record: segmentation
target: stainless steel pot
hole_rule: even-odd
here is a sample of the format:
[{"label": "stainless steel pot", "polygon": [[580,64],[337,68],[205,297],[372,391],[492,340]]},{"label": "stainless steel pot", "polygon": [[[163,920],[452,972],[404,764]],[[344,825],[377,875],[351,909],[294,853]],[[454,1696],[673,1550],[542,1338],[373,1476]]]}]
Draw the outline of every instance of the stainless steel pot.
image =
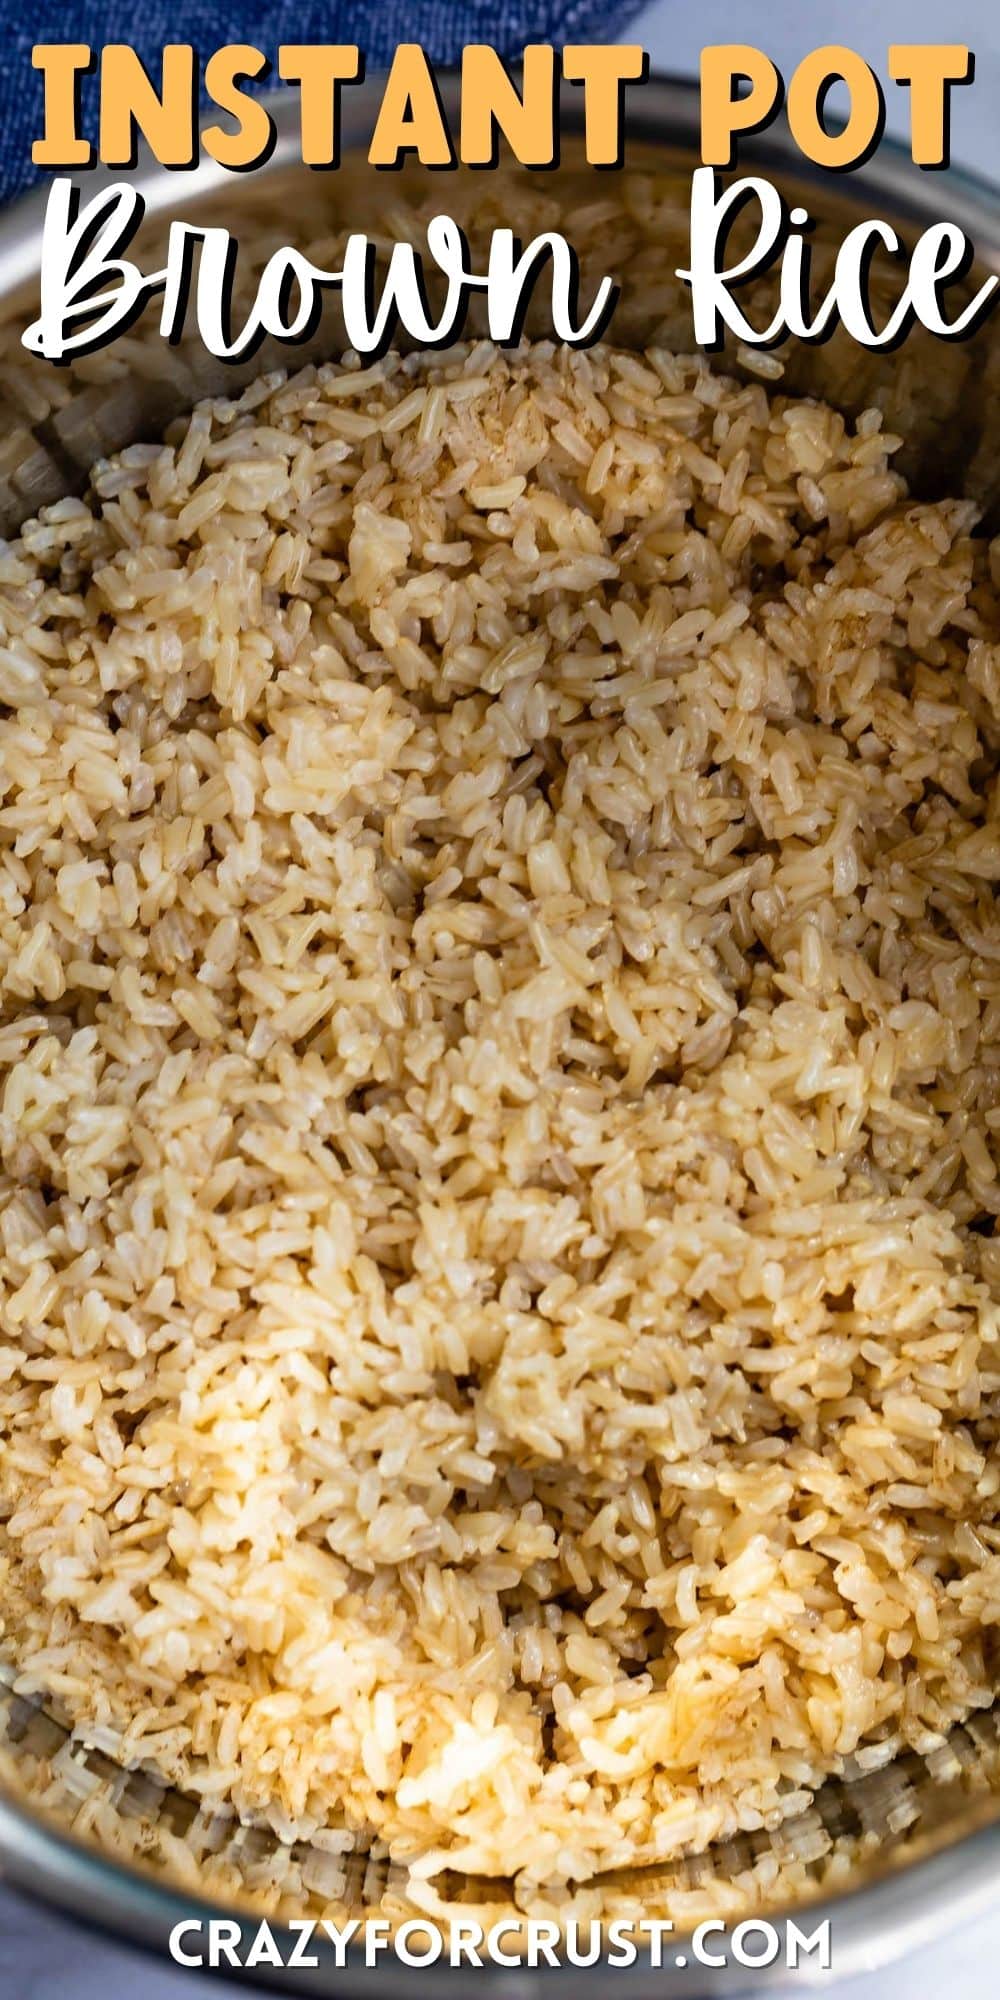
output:
[{"label": "stainless steel pot", "polygon": [[[313,174],[297,162],[297,107],[289,95],[271,100],[278,140],[268,165],[238,179],[209,163],[182,175],[141,163],[136,176],[147,214],[132,254],[149,269],[170,218],[222,220],[238,235],[248,284],[271,250],[291,241],[324,261],[349,229],[366,229],[384,243],[410,233],[439,208],[460,216],[472,245],[501,220],[523,233],[558,226],[582,252],[584,287],[610,267],[622,286],[611,337],[634,346],[651,338],[691,348],[689,299],[673,274],[685,262],[689,176],[698,159],[698,100],[694,85],[658,78],[635,94],[624,173],[593,173],[580,160],[580,92],[565,93],[563,165],[558,174],[372,174],[363,163],[380,86],[374,79],[343,96],[343,167],[331,174]],[[97,1745],[71,1734],[56,1712],[17,1695],[11,1673],[0,1667],[0,1866],[32,1895],[161,1952],[175,1923],[258,1905],[261,1881],[282,1860],[293,1887],[282,1908],[314,1915],[332,1903],[358,1914],[404,1896],[387,1859],[359,1842],[340,1864],[285,1849],[265,1830],[199,1822],[195,1830],[217,1889],[208,1903],[179,1871],[167,1833],[191,1833],[197,1810],[146,1772],[122,1772]],[[776,1853],[796,1860],[808,1930],[830,1918],[835,1970],[845,1976],[921,1947],[990,1904],[1000,1881],[1000,1715],[994,1710],[959,1729],[939,1751],[828,1781],[809,1812],[776,1832],[748,1835],[670,1867],[636,1871],[616,1884],[632,1906],[669,1916],[672,1896],[709,1873],[732,1884],[734,1907],[770,1914],[767,1886]],[[135,440],[148,440],[201,395],[227,393],[264,369],[337,353],[341,340],[332,310],[307,349],[265,351],[235,369],[212,360],[193,338],[171,349],[143,322],[110,349],[61,369],[27,357],[18,338],[37,308],[43,192],[36,192],[0,218],[0,524],[9,532],[40,506],[82,486],[94,459]],[[907,440],[903,464],[918,491],[973,493],[991,519],[1000,497],[1000,311],[965,345],[945,344],[917,332],[894,354],[867,353],[837,335],[827,345],[783,352],[784,386],[820,394],[851,412],[876,402]],[[802,163],[781,125],[744,146],[742,165],[765,173],[816,217],[816,267],[861,216],[892,221],[904,241],[933,219],[958,221],[978,248],[970,287],[1000,268],[1000,194],[959,172],[922,174],[890,143],[857,175],[832,177]],[[387,1958],[372,1970],[352,1961],[340,1972],[321,1946],[318,1970],[245,1973],[268,1986],[429,1996],[447,1975],[456,1993],[488,1990],[506,2000],[529,2000],[559,1974],[546,1969],[407,1968]],[[668,1960],[661,1971],[643,1960],[620,1975],[634,1994],[741,1992],[750,1982],[741,1966],[676,1970]],[[504,1885],[465,1881],[454,1892],[470,1914],[488,1905],[493,1919],[510,1901]],[[572,1978],[595,1991],[607,1970],[574,1970]],[[138,1825],[143,1864],[115,1859],[115,1849],[134,1849]],[[768,282],[760,282],[747,309],[766,313]],[[445,113],[457,109],[458,80],[444,80]],[[753,355],[731,355],[726,365],[756,367]],[[803,1976],[772,1968],[770,1985]]]}]

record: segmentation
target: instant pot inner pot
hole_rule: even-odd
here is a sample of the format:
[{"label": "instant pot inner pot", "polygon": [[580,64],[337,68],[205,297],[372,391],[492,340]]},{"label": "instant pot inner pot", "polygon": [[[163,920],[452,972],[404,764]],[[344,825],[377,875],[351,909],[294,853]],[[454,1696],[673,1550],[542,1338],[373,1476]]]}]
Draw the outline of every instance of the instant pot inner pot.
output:
[{"label": "instant pot inner pot", "polygon": [[[607,336],[619,346],[694,349],[690,290],[675,274],[689,263],[690,178],[697,152],[633,141],[625,170],[609,173],[586,169],[578,140],[567,139],[558,175],[502,167],[488,176],[460,169],[446,175],[413,166],[378,176],[357,151],[334,174],[315,173],[288,159],[294,137],[284,119],[284,139],[269,167],[249,176],[183,175],[155,170],[142,180],[148,212],[125,253],[145,273],[164,264],[170,220],[225,226],[240,243],[233,325],[241,328],[254,300],[259,275],[271,254],[291,244],[324,268],[338,270],[348,234],[364,231],[376,245],[379,267],[396,241],[424,242],[427,220],[444,210],[462,224],[474,271],[483,272],[492,229],[510,226],[523,244],[546,230],[561,230],[580,255],[580,300],[587,307],[605,274],[621,288]],[[212,357],[198,339],[192,304],[181,341],[171,346],[158,333],[159,299],[151,301],[134,327],[98,352],[58,365],[30,356],[19,337],[38,309],[38,275],[15,282],[32,263],[24,236],[40,241],[43,209],[34,196],[0,226],[0,523],[8,534],[40,507],[84,486],[94,461],[135,441],[148,441],[205,395],[232,395],[261,373],[336,357],[345,347],[338,295],[329,291],[318,330],[299,346],[266,340],[250,359],[230,364]],[[744,348],[730,335],[713,364],[794,395],[816,395],[850,415],[875,406],[905,443],[894,461],[920,498],[974,496],[991,526],[1000,498],[1000,313],[991,313],[968,340],[946,342],[917,326],[893,352],[863,348],[838,326],[826,340],[808,344],[789,340],[775,351]],[[818,302],[830,284],[837,249],[851,225],[876,215],[894,226],[904,250],[932,219],[958,219],[984,258],[948,296],[951,317],[1000,261],[1000,220],[995,199],[978,217],[973,184],[897,170],[888,185],[869,175],[806,177],[788,164],[788,149],[759,142],[737,169],[767,174],[791,207],[801,204],[809,214],[813,298]],[[742,282],[734,295],[753,324],[764,328],[777,311],[778,269]],[[885,256],[876,262],[870,288],[877,324],[885,324],[905,283],[906,263]],[[757,224],[755,203],[734,221],[726,259],[731,264],[753,245]],[[526,337],[546,336],[548,275],[542,272],[526,318]],[[474,296],[466,324],[467,335],[486,335],[485,300]],[[429,302],[437,311],[443,286],[428,256]]]},{"label": "instant pot inner pot", "polygon": [[[589,172],[567,141],[560,173],[427,174],[416,168],[377,177],[348,146],[339,172],[316,175],[293,163],[294,135],[285,127],[269,168],[228,180],[148,172],[146,218],[129,254],[147,271],[161,261],[170,218],[223,222],[240,240],[239,299],[252,299],[257,274],[273,251],[291,242],[330,267],[350,230],[366,230],[385,251],[400,238],[420,242],[428,217],[445,209],[462,223],[477,270],[493,227],[511,225],[521,239],[559,228],[580,253],[582,300],[609,269],[622,290],[609,333],[617,345],[692,348],[690,295],[674,273],[687,263],[690,174],[697,162],[695,94],[657,85],[621,173]],[[285,1845],[267,1828],[247,1827],[178,1794],[146,1771],[123,1771],[97,1742],[73,1738],[54,1707],[18,1696],[6,1668],[0,1674],[0,1766],[8,1799],[0,1802],[0,1836],[15,1876],[134,1930],[134,1875],[112,1869],[85,1894],[73,1854],[39,1826],[39,1815],[110,1857],[125,1854],[182,1895],[210,1896],[223,1906],[249,1902],[283,1915],[413,1913],[404,1871],[356,1835]],[[134,441],[149,441],[205,394],[231,394],[264,370],[335,357],[342,349],[335,293],[308,347],[260,349],[251,361],[230,367],[209,357],[194,336],[171,348],[158,336],[157,305],[108,349],[61,367],[31,358],[19,335],[38,308],[36,257],[43,208],[35,200],[6,219],[0,234],[0,285],[6,284],[0,345],[0,523],[8,535],[42,506],[83,488],[92,462]],[[800,1884],[802,1897],[845,1888],[927,1852],[948,1849],[975,1823],[990,1816],[1000,1754],[1000,1725],[993,1710],[958,1727],[943,1747],[828,1780],[809,1809],[772,1832],[762,1828],[670,1865],[603,1877],[578,1904],[563,1890],[552,1906],[631,1913],[675,1908],[695,1920],[700,1886],[726,1884],[733,1917],[764,1907],[778,1869]],[[966,493],[980,501],[987,526],[1000,498],[1000,315],[993,314],[970,341],[949,344],[917,330],[892,354],[863,350],[839,331],[820,346],[784,346],[771,355],[731,350],[714,364],[765,379],[767,389],[817,395],[851,415],[875,404],[906,444],[897,461],[921,497]],[[905,243],[932,219],[975,213],[976,189],[900,165],[881,180],[878,167],[846,179],[807,180],[779,135],[748,150],[742,167],[765,172],[816,218],[813,259],[818,287],[850,222],[875,214],[894,224]],[[448,1899],[496,1918],[512,1907],[505,1883],[456,1877],[437,1883]],[[759,325],[774,311],[773,282],[765,278],[741,290],[742,306]],[[525,331],[544,332],[544,281]],[[886,270],[874,294],[888,313],[895,285]],[[989,268],[990,245],[967,281],[971,293]],[[996,202],[980,226],[1000,242]],[[681,132],[687,147],[658,143],[666,131]],[[145,1935],[158,1927],[146,1906]]]}]

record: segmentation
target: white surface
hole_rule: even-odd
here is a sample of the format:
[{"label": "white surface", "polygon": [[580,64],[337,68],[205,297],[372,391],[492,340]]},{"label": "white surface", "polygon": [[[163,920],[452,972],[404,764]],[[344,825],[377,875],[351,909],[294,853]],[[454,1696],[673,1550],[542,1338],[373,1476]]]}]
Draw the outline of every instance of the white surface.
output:
[{"label": "white surface", "polygon": [[[786,78],[801,55],[822,42],[840,42],[860,51],[878,71],[886,88],[888,129],[906,134],[906,93],[887,82],[886,52],[891,42],[956,41],[971,46],[977,57],[975,81],[955,95],[952,122],[953,159],[996,177],[1000,98],[1000,11],[995,0],[951,0],[945,11],[933,0],[829,0],[820,9],[804,0],[653,0],[628,27],[628,37],[648,49],[653,68],[696,75],[701,46],[717,42],[752,41],[766,50]],[[96,1940],[46,1912],[37,1911],[0,1884],[0,2000],[113,2000],[137,1990],[145,2000],[219,2000],[234,1987],[165,1968]],[[961,1992],[963,2000],[993,2000],[1000,1966],[1000,1912],[996,1917],[887,1972],[822,1986],[838,2000],[920,2000],[941,1990]],[[769,1981],[751,1975],[747,1984],[764,2000]]]},{"label": "white surface", "polygon": [[880,77],[886,98],[887,130],[905,138],[908,132],[908,93],[888,79],[887,54],[889,45],[947,41],[966,45],[977,58],[973,82],[953,92],[951,131],[953,160],[1000,179],[1000,8],[990,0],[866,0],[827,0],[820,6],[809,0],[653,0],[628,24],[628,38],[648,49],[652,68],[687,75],[697,75],[702,46],[741,41],[760,47],[776,64],[786,82],[797,61],[812,48],[831,43],[846,45],[863,55]]}]

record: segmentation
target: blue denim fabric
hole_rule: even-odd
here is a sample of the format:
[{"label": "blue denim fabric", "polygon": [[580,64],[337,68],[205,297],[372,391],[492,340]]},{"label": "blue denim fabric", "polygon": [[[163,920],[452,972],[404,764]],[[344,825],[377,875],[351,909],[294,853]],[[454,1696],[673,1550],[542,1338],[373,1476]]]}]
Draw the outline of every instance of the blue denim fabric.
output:
[{"label": "blue denim fabric", "polygon": [[[326,5],[277,0],[268,5],[236,4],[236,0],[179,0],[172,6],[155,0],[51,0],[26,8],[16,0],[0,0],[4,60],[0,77],[0,203],[8,200],[39,177],[31,162],[31,145],[42,129],[42,77],[31,66],[31,49],[36,43],[77,41],[96,49],[106,42],[131,43],[158,78],[161,47],[168,43],[191,42],[203,57],[229,42],[249,42],[272,60],[280,43],[334,42],[359,45],[370,71],[386,66],[398,41],[419,42],[435,62],[455,61],[465,42],[489,42],[506,56],[516,56],[528,41],[612,40],[639,0],[326,0]],[[96,77],[83,81],[83,123],[88,139],[95,139]]]}]

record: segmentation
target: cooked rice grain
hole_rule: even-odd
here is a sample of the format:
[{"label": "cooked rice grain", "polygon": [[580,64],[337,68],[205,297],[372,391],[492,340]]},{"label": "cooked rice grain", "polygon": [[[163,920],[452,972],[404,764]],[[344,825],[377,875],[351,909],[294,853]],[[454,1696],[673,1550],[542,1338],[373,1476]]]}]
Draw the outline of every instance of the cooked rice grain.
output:
[{"label": "cooked rice grain", "polygon": [[29,1687],[192,1793],[303,1834],[348,1817],[417,1862],[559,1882],[773,1820],[866,1744],[932,1744],[952,1720],[992,1701],[1000,1586],[997,1453],[1000,1158],[1000,630],[995,577],[968,503],[912,504],[879,424],[732,383],[691,358],[535,348],[312,370],[200,408],[170,441],[95,467],[91,496],[54,506],[0,557],[0,1060],[3,1649]]}]

